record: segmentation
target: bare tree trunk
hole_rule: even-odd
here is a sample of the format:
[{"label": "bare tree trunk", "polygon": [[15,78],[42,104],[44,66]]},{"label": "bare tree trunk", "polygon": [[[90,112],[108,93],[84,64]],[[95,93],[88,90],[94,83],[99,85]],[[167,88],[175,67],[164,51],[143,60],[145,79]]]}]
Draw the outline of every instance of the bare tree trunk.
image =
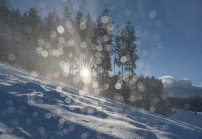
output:
[{"label": "bare tree trunk", "polygon": [[114,62],[114,73],[115,75],[115,71],[116,59],[116,52],[115,50]]},{"label": "bare tree trunk", "polygon": [[131,62],[129,60],[129,77],[131,74]]},{"label": "bare tree trunk", "polygon": [[123,74],[123,62],[122,64],[122,76]]}]

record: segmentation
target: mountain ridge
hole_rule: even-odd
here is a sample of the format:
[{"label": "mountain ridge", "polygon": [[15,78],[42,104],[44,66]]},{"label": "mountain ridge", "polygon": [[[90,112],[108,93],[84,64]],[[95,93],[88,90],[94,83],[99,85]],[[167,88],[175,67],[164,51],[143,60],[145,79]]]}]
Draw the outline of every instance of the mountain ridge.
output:
[{"label": "mountain ridge", "polygon": [[175,80],[174,77],[170,76],[165,76],[158,78],[161,79],[164,85],[165,92],[171,97],[184,97],[195,96],[197,95],[202,96],[202,87],[200,87],[194,86],[190,80],[185,78],[180,80]]}]

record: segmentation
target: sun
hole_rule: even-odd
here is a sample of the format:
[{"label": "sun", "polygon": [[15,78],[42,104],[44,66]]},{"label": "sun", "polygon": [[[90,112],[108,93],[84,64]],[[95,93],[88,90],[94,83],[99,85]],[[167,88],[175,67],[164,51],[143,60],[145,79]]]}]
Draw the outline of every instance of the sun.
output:
[{"label": "sun", "polygon": [[88,65],[87,62],[85,66],[82,66],[84,67],[80,70],[80,74],[81,80],[82,80],[84,84],[90,84],[93,76],[92,68],[94,63],[94,61],[93,57],[92,57]]},{"label": "sun", "polygon": [[90,70],[86,68],[84,68],[83,70],[82,68],[81,74],[83,78],[91,76],[90,75]]},{"label": "sun", "polygon": [[81,71],[81,78],[84,83],[85,84],[89,84],[91,81],[91,75],[92,77],[90,69],[86,68],[83,68]]}]

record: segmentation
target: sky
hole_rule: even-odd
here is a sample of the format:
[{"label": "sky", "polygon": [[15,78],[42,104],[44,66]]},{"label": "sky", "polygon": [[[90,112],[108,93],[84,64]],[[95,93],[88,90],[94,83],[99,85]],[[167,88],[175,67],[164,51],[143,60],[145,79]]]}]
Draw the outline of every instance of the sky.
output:
[{"label": "sky", "polygon": [[142,74],[145,76],[153,76],[157,78],[165,76],[170,76],[177,80],[187,80],[191,81],[193,85],[202,87],[202,40],[202,17],[201,19],[202,11],[202,0],[129,0],[16,0],[10,0],[11,5],[16,8],[20,8],[21,14],[25,11],[27,11],[32,7],[36,7],[39,12],[39,15],[43,18],[46,16],[48,11],[52,11],[54,6],[61,17],[64,6],[68,6],[71,12],[74,17],[79,10],[86,15],[88,10],[95,20],[107,7],[111,13],[116,25],[118,24],[122,26],[128,21],[131,21],[135,28],[137,38],[140,38],[136,41],[139,58],[137,61],[137,68],[135,71],[138,75]]}]

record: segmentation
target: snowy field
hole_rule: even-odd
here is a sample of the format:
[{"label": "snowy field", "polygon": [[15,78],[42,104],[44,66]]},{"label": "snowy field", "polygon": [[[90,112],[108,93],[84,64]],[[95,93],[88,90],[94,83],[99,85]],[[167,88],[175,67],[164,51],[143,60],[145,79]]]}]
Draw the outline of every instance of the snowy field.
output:
[{"label": "snowy field", "polygon": [[[197,115],[195,115],[195,112],[188,111],[180,109],[173,109],[172,112],[173,112],[172,115],[169,117],[173,117],[171,118],[182,121],[189,124],[194,125],[198,127],[202,128],[202,112],[197,112]],[[174,111],[176,111],[176,115],[174,112]]]},{"label": "snowy field", "polygon": [[[196,117],[193,113],[181,110],[177,110],[177,114],[172,114],[171,119],[157,114],[148,112],[134,107],[129,106],[93,95],[87,94],[79,94],[79,91],[70,87],[65,86],[55,81],[43,78],[9,66],[4,64],[0,63],[0,139],[8,139],[31,138],[38,139],[42,138],[53,139],[63,138],[68,139],[93,139],[97,138],[104,139],[116,139],[120,138],[129,139],[202,139],[202,115],[200,112]],[[62,86],[62,91],[58,92],[55,89],[60,90]]]}]

